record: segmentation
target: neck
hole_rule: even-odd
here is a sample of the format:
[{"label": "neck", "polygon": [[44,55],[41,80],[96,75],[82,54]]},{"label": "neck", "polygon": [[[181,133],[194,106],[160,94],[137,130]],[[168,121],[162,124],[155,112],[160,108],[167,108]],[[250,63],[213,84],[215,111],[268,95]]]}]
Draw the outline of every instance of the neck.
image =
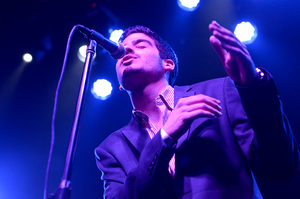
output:
[{"label": "neck", "polygon": [[146,86],[140,89],[136,89],[136,91],[134,92],[127,91],[131,99],[133,107],[134,108],[141,111],[149,116],[154,123],[158,122],[161,118],[161,113],[160,109],[156,106],[156,102],[155,100],[158,96],[168,85],[169,84],[165,81],[161,81],[163,82],[157,82],[149,84]]}]

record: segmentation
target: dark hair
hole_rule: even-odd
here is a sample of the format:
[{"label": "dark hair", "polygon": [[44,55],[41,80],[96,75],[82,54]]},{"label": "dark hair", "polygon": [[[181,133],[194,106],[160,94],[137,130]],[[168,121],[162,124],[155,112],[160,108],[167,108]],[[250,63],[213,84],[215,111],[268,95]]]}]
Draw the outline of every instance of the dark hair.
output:
[{"label": "dark hair", "polygon": [[169,80],[168,80],[170,85],[173,86],[176,79],[178,75],[178,60],[177,56],[170,45],[165,41],[156,33],[154,32],[150,29],[146,27],[139,25],[131,27],[130,27],[125,30],[120,39],[120,42],[122,42],[125,38],[134,33],[142,33],[148,36],[153,39],[157,48],[159,52],[159,55],[161,59],[170,59],[174,62],[175,66],[173,70],[169,72]]}]

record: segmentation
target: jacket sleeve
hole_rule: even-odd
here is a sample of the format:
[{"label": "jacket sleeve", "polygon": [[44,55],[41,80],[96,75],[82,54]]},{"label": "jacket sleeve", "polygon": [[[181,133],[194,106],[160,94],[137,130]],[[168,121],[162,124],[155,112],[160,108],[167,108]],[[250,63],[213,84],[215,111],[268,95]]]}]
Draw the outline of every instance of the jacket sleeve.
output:
[{"label": "jacket sleeve", "polygon": [[[130,149],[121,145],[126,145],[125,141],[118,146],[110,147],[103,143],[95,150],[97,166],[102,172],[102,178],[104,181],[104,198],[108,199],[112,198],[123,199],[136,199],[157,198],[157,196],[161,195],[165,178],[164,176],[168,174],[168,163],[172,156],[176,148],[167,147],[161,139],[160,133],[157,133],[152,140],[149,141],[142,151],[138,160],[135,160],[133,164],[127,162],[133,161],[131,157],[126,155],[126,150]],[[132,165],[130,171],[126,172],[128,165]]]},{"label": "jacket sleeve", "polygon": [[242,105],[249,120],[249,124],[254,132],[254,136],[250,145],[250,149],[249,154],[247,154],[250,165],[255,175],[270,181],[277,182],[282,182],[289,181],[295,174],[298,170],[299,166],[299,153],[297,144],[288,121],[282,109],[282,104],[277,92],[277,89],[273,79],[269,73],[264,70],[265,76],[258,84],[248,88],[236,86],[241,99]]}]

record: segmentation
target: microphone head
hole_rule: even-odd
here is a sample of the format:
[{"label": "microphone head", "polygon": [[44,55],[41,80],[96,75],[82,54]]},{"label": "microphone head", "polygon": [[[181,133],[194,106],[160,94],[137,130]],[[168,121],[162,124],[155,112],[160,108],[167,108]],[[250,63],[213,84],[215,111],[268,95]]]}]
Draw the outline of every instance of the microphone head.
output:
[{"label": "microphone head", "polygon": [[118,47],[117,51],[114,51],[116,52],[110,54],[112,58],[116,59],[120,59],[124,57],[126,54],[126,49],[122,43],[117,42]]},{"label": "microphone head", "polygon": [[77,26],[77,30],[80,30],[78,31],[84,35],[84,37],[89,38],[92,31],[88,28],[79,24]]},{"label": "microphone head", "polygon": [[117,59],[119,59],[125,56],[126,54],[126,50],[123,44],[118,42],[115,42],[106,38],[101,34],[94,30],[89,29],[84,26],[80,25],[77,25],[77,29],[88,39],[92,39],[96,41],[98,45],[105,49],[107,51],[108,51],[112,58]]}]

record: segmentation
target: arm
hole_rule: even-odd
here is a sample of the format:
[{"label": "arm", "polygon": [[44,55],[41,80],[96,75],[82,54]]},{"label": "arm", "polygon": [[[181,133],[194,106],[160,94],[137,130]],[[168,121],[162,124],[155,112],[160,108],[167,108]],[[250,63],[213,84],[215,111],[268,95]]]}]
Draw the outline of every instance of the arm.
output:
[{"label": "arm", "polygon": [[265,70],[265,77],[262,79],[258,76],[252,59],[244,44],[237,39],[232,32],[219,25],[217,22],[213,21],[209,26],[209,28],[213,34],[210,38],[210,42],[220,58],[228,75],[235,83],[241,98],[243,107],[254,131],[255,136],[251,145],[251,150],[250,154],[245,154],[248,159],[254,172],[259,175],[270,180],[277,181],[286,181],[292,178],[298,167],[299,155],[297,145],[287,119],[282,110],[281,102],[278,96],[275,84],[271,76]]},{"label": "arm", "polygon": [[288,181],[292,178],[299,168],[299,153],[296,141],[292,133],[292,131],[288,121],[282,109],[282,104],[277,92],[275,84],[270,74],[266,71],[264,71],[265,75],[264,79],[257,85],[246,88],[237,86],[242,102],[244,108],[254,130],[257,144],[253,145],[252,152],[251,165],[254,172],[261,177],[274,181]]}]

